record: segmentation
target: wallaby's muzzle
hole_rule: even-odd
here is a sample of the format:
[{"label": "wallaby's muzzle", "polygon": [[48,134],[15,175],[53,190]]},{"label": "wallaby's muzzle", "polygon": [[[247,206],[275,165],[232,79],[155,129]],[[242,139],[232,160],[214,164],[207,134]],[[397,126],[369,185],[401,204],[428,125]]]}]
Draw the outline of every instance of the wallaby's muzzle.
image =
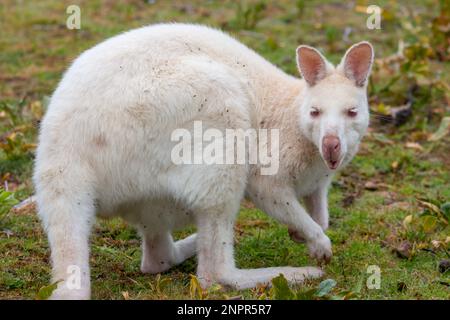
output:
[{"label": "wallaby's muzzle", "polygon": [[329,135],[328,135],[323,138],[322,143],[322,154],[325,161],[328,166],[331,170],[335,170],[339,166],[341,158],[341,145],[340,140],[337,136]]}]

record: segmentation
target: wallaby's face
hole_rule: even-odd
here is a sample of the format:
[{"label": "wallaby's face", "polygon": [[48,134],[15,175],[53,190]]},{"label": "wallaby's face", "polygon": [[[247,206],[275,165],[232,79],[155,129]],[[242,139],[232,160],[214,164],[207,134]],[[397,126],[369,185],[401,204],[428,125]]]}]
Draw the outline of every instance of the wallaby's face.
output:
[{"label": "wallaby's face", "polygon": [[344,161],[352,157],[367,129],[369,122],[369,110],[366,93],[367,80],[370,72],[374,56],[372,46],[366,42],[361,42],[351,47],[344,56],[341,62],[336,68],[327,61],[316,49],[306,46],[300,46],[297,50],[297,62],[301,73],[307,84],[300,107],[300,126],[304,135],[316,145],[324,161],[330,170],[337,170]]}]

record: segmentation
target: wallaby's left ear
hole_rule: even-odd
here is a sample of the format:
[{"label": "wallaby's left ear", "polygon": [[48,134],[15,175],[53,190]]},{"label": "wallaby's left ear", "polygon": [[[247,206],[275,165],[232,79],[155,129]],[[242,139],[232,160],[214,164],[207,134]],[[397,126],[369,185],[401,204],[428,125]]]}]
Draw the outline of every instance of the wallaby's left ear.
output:
[{"label": "wallaby's left ear", "polygon": [[355,81],[356,86],[362,87],[365,86],[370,73],[374,58],[374,51],[372,45],[368,42],[364,41],[356,44],[349,48],[347,51],[338,67],[338,69],[343,71],[344,75],[351,80]]}]

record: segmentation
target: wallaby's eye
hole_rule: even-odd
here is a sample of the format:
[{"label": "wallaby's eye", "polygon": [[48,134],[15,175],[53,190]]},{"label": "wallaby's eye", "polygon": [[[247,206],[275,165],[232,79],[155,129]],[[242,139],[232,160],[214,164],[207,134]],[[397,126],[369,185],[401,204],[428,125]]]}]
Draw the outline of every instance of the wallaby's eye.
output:
[{"label": "wallaby's eye", "polygon": [[321,113],[321,112],[318,108],[314,107],[312,107],[310,113],[311,117],[315,118],[319,116]]},{"label": "wallaby's eye", "polygon": [[353,118],[357,116],[358,112],[357,113],[357,108],[351,108],[347,110],[347,116],[351,118]]}]

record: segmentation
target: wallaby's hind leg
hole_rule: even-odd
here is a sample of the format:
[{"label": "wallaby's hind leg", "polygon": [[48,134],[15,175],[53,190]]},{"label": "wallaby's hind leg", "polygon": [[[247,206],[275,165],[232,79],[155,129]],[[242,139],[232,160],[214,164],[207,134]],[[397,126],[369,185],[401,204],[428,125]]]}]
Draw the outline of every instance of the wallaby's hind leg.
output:
[{"label": "wallaby's hind leg", "polygon": [[319,268],[311,267],[278,267],[254,269],[236,269],[233,254],[233,236],[234,218],[239,207],[239,199],[227,202],[224,206],[213,206],[215,208],[198,215],[198,276],[202,286],[207,287],[216,282],[237,289],[243,289],[255,287],[259,284],[270,284],[270,280],[282,273],[290,283],[297,283],[301,282],[307,278],[316,278],[322,276],[323,272]]},{"label": "wallaby's hind leg", "polygon": [[198,276],[202,286],[207,287],[216,282],[240,290],[254,287],[259,284],[270,284],[270,280],[282,273],[290,283],[299,283],[308,278],[316,278],[322,276],[323,272],[319,268],[311,267],[277,267],[254,269],[236,269],[233,254],[233,231],[234,221],[225,215],[212,217],[212,216],[205,215],[199,218],[198,227],[199,240],[198,241]]},{"label": "wallaby's hind leg", "polygon": [[195,255],[196,251],[196,234],[191,235],[184,239],[174,242],[170,232],[165,232],[157,235],[143,234],[142,247],[142,251],[141,272],[154,274],[163,272],[176,265],[180,264],[189,258]]},{"label": "wallaby's hind leg", "polygon": [[91,187],[86,174],[81,168],[54,165],[50,168],[46,169],[39,168],[36,172],[35,177],[38,211],[48,236],[49,244],[51,249],[52,271],[52,283],[58,282],[57,289],[52,293],[51,299],[90,299],[89,242],[89,237],[91,226],[95,219],[95,210]]}]

